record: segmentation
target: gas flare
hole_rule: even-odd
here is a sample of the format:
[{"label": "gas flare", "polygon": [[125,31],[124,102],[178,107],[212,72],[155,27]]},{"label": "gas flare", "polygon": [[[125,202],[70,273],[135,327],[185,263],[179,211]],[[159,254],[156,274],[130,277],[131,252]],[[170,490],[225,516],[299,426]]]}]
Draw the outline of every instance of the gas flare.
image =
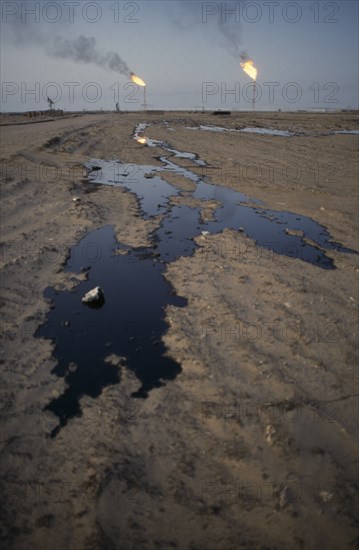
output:
[{"label": "gas flare", "polygon": [[255,106],[256,96],[256,81],[258,72],[252,60],[248,58],[247,54],[248,53],[244,52],[241,55],[241,60],[240,64],[245,73],[248,74],[253,80],[253,91],[252,108],[253,110]]},{"label": "gas flare", "polygon": [[256,68],[255,69],[254,64],[252,60],[248,59],[247,61],[239,63],[246,74],[247,74],[255,81],[256,81],[258,72]]},{"label": "gas flare", "polygon": [[146,84],[141,78],[137,76],[132,72],[131,71],[130,75],[132,82],[133,82],[139,86],[143,87],[144,102],[143,104],[145,112],[147,108],[146,99]]},{"label": "gas flare", "polygon": [[137,142],[141,144],[146,144],[147,142],[147,138],[145,137],[139,137],[138,139],[137,137]]},{"label": "gas flare", "polygon": [[134,83],[138,85],[143,87],[146,86],[146,83],[140,78],[133,73],[130,73],[131,79]]}]

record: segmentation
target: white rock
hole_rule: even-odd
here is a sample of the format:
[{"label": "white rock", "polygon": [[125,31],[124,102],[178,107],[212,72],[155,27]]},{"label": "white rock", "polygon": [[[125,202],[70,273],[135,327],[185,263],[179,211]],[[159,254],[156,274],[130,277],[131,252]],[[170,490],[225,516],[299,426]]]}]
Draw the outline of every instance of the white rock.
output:
[{"label": "white rock", "polygon": [[99,301],[104,298],[104,294],[103,289],[99,286],[98,286],[86,293],[82,298],[82,302],[85,303],[90,303],[94,302]]}]

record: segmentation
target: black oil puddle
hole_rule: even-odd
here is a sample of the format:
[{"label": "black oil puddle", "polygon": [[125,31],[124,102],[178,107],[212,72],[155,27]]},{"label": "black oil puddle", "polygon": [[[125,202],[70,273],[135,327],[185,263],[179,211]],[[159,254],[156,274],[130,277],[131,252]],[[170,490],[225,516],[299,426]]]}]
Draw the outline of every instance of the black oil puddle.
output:
[{"label": "black oil puddle", "polygon": [[[158,158],[162,163],[162,167],[134,165],[126,165],[117,160],[111,161],[94,160],[88,163],[89,181],[99,184],[122,186],[137,196],[145,218],[159,214],[164,214],[163,222],[153,236],[158,244],[157,251],[165,262],[172,261],[180,256],[191,255],[195,247],[193,239],[203,231],[217,233],[226,228],[237,230],[241,227],[247,236],[254,240],[256,244],[277,254],[299,259],[324,269],[336,269],[333,260],[326,254],[326,250],[334,250],[347,253],[356,253],[334,241],[327,229],[310,218],[286,211],[267,210],[262,201],[249,198],[244,194],[225,187],[209,183],[203,178],[189,169],[177,165],[164,155]],[[216,200],[222,205],[214,211],[214,221],[200,223],[200,209],[186,206],[174,206],[170,204],[169,197],[184,194],[180,189],[161,178],[161,172],[173,172],[193,182],[196,186],[193,192],[186,192],[187,196],[204,201]],[[187,158],[202,167],[205,163],[194,154],[176,150],[167,142],[150,139],[141,135],[148,125],[139,123],[134,134],[134,139],[146,146],[162,148],[175,158]]]},{"label": "black oil puddle", "polygon": [[[166,157],[161,156],[162,166],[125,164],[117,160],[110,161],[94,160],[87,164],[89,182],[123,187],[137,196],[144,218],[162,214],[161,224],[152,234],[153,248],[131,248],[116,242],[112,227],[105,227],[90,233],[72,250],[66,271],[78,272],[89,263],[88,280],[79,284],[73,292],[66,291],[57,293],[48,289],[46,296],[54,305],[45,324],[38,330],[36,336],[53,339],[55,346],[54,354],[58,362],[52,373],[65,378],[67,386],[63,394],[51,401],[47,407],[58,416],[60,423],[52,432],[53,437],[73,417],[81,414],[79,400],[84,394],[96,398],[106,386],[119,383],[122,370],[104,360],[112,354],[123,357],[125,367],[133,371],[142,385],[132,396],[145,398],[151,389],[161,386],[165,380],[174,379],[181,370],[180,365],[168,357],[162,338],[168,327],[165,321],[164,307],[169,304],[182,307],[187,303],[185,299],[175,296],[164,276],[166,265],[181,256],[191,256],[196,248],[194,238],[203,232],[218,233],[225,228],[241,230],[259,245],[277,254],[299,259],[323,269],[335,269],[334,261],[324,251],[333,250],[349,253],[356,253],[333,241],[327,229],[310,218],[290,212],[265,209],[261,201],[251,199],[239,192],[207,182],[188,168],[180,167]],[[182,194],[204,201],[215,200],[221,205],[214,210],[212,221],[202,222],[201,208],[171,204],[170,197]],[[173,157],[185,158],[200,166],[205,164],[195,154],[178,151],[166,143],[139,137],[147,125],[138,125],[134,137],[142,144],[163,148]],[[81,303],[81,297],[94,286],[101,286],[105,294],[105,303],[99,309],[91,308]],[[184,191],[161,179],[161,172],[173,172],[195,183],[194,191]]]},{"label": "black oil puddle", "polygon": [[257,134],[274,136],[281,137],[292,137],[294,136],[299,137],[308,136],[306,137],[320,136],[341,135],[339,134],[350,135],[359,135],[359,130],[341,130],[324,133],[317,134],[312,132],[292,132],[285,130],[279,130],[271,128],[251,127],[245,127],[240,129],[236,129],[219,126],[211,125],[200,125],[193,127],[186,127],[186,129],[193,130],[201,131],[224,132],[237,132]]},{"label": "black oil puddle", "polygon": [[241,129],[234,129],[225,127],[210,125],[202,125],[195,127],[188,127],[185,129],[202,131],[223,132],[235,132],[254,133],[263,135],[267,135],[285,137],[291,137],[296,135],[295,133],[287,131],[274,129],[270,128],[250,127],[246,127]]},{"label": "black oil puddle", "polygon": [[[152,249],[127,247],[116,242],[112,227],[106,226],[90,233],[71,249],[71,255],[65,270],[79,273],[84,266],[89,267],[87,280],[79,284],[74,291],[55,292],[49,288],[44,295],[56,306],[51,309],[47,320],[36,333],[36,337],[49,338],[55,342],[54,355],[58,362],[52,373],[64,378],[67,386],[63,394],[52,400],[46,408],[56,415],[60,422],[51,434],[53,438],[70,418],[81,415],[80,398],[84,395],[96,398],[106,386],[120,382],[122,369],[104,360],[114,354],[124,358],[124,366],[133,371],[142,385],[132,396],[145,398],[150,390],[176,377],[181,370],[180,365],[166,356],[166,348],[161,339],[168,327],[166,322],[164,308],[170,304],[181,308],[187,304],[186,299],[176,296],[163,275],[166,266],[156,260]],[[98,284],[104,289],[105,303],[98,309],[82,304],[81,299],[86,292]]]}]

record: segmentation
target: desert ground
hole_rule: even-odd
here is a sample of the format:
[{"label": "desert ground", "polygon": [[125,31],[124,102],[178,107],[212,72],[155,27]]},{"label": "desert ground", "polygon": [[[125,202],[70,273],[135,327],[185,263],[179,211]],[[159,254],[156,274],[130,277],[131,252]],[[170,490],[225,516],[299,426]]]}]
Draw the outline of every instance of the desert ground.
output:
[{"label": "desert ground", "polygon": [[[146,137],[169,142],[176,150],[192,152],[206,163],[204,168],[185,158],[170,159],[215,183],[260,200],[271,210],[293,212],[310,218],[327,228],[333,240],[358,253],[358,136],[333,132],[358,129],[358,113],[233,113],[229,116],[180,112],[153,113],[135,112],[86,114],[34,123],[22,117],[1,116],[1,309],[2,313],[1,376],[1,424],[2,548],[17,550],[113,550],[169,548],[200,550],[274,549],[339,550],[355,548],[358,540],[358,484],[356,467],[358,452],[358,254],[326,250],[336,269],[323,269],[297,258],[271,253],[241,231],[230,230],[197,236],[195,252],[169,263],[164,275],[176,294],[187,299],[186,307],[166,306],[165,316],[168,328],[163,337],[167,355],[179,363],[182,371],[140,400],[130,396],[140,386],[134,373],[122,363],[120,383],[106,386],[96,399],[86,394],[80,399],[81,415],[73,417],[55,438],[49,436],[58,419],[44,407],[65,390],[66,381],[52,372],[56,364],[53,340],[34,337],[53,307],[43,293],[49,286],[57,291],[72,290],[86,275],[64,271],[70,248],[89,232],[110,224],[119,242],[131,247],[152,247],[151,233],[161,224],[161,214],[144,219],[135,195],[118,186],[89,185],[85,164],[91,159],[119,159],[128,164],[161,166],[160,156],[171,156],[163,149],[140,144],[132,138],[137,123],[147,123]],[[296,133],[291,137],[235,132],[216,132],[187,129],[202,125],[215,125],[238,130],[245,127],[271,128]],[[172,199],[173,204],[189,204],[188,182],[176,174],[165,173],[161,176],[185,191]],[[210,216],[211,205],[202,204]]]}]

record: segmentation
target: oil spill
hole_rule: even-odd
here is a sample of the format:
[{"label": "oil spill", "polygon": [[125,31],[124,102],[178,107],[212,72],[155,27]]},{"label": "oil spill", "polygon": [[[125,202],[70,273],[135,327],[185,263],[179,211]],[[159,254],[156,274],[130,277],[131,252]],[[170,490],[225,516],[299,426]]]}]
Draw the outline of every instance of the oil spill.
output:
[{"label": "oil spill", "polygon": [[297,134],[287,131],[256,127],[247,127],[240,129],[234,129],[223,127],[216,126],[212,125],[201,125],[197,127],[187,127],[187,129],[194,130],[204,131],[221,132],[234,132],[255,133],[264,135],[268,135],[286,137],[291,137]]},{"label": "oil spill", "polygon": [[309,137],[317,136],[317,137],[333,135],[359,135],[359,130],[343,130],[333,131],[328,133],[314,134],[310,132],[309,133],[301,132],[292,132],[284,130],[279,130],[271,128],[251,127],[247,127],[239,129],[234,129],[225,127],[210,125],[202,125],[194,127],[185,127],[190,130],[205,131],[210,131],[219,133],[224,132],[232,132],[252,133],[264,135],[268,135],[282,137],[291,137],[295,136],[300,137],[306,136]]},{"label": "oil spill", "polygon": [[[216,234],[226,228],[237,230],[242,226],[246,235],[254,240],[256,244],[277,254],[299,259],[324,269],[335,269],[334,260],[325,254],[325,250],[334,250],[345,253],[357,253],[333,240],[328,230],[310,218],[286,211],[278,211],[262,208],[263,202],[248,197],[244,194],[225,187],[209,183],[192,172],[188,169],[184,169],[171,162],[165,157],[160,157],[164,165],[163,170],[167,170],[169,162],[172,168],[182,175],[196,181],[196,189],[192,194],[193,198],[205,201],[214,200],[223,203],[215,212],[215,220],[198,226],[196,208],[192,217],[185,208],[186,218],[179,226],[186,225],[186,232],[190,226],[193,232],[192,238],[198,235],[200,231],[205,230]],[[295,135],[288,132],[255,128],[245,128],[244,130],[255,131],[274,132],[274,135]],[[135,128],[134,139],[141,139],[141,134],[150,125],[140,124]],[[166,150],[177,155],[181,153],[162,141],[161,147]],[[211,128],[223,130],[229,130],[223,127],[209,126],[204,128]],[[165,259],[173,257],[167,249]],[[205,163],[196,157],[195,162]],[[162,249],[165,241],[162,235]],[[147,142],[147,146],[152,146],[152,142]],[[300,235],[294,235],[293,232],[300,232]],[[165,224],[170,223],[167,217]],[[178,231],[180,236],[184,231]]]},{"label": "oil spill", "polygon": [[[150,390],[161,386],[165,381],[174,379],[181,371],[181,366],[166,355],[166,348],[161,339],[167,328],[164,308],[169,304],[179,307],[186,306],[186,299],[176,296],[163,275],[166,266],[156,260],[152,249],[127,247],[116,242],[112,226],[106,226],[88,234],[73,248],[65,270],[79,273],[84,266],[89,267],[87,280],[79,283],[74,291],[56,292],[48,288],[44,296],[54,304],[46,321],[37,331],[36,337],[51,339],[55,343],[54,355],[58,362],[52,373],[65,379],[66,387],[63,393],[51,401],[46,408],[54,413],[60,420],[50,435],[55,437],[71,418],[81,415],[80,399],[84,394],[96,399],[106,386],[120,383],[123,368],[131,369],[141,384],[132,397],[146,398]],[[97,284],[104,289],[105,301],[101,309],[90,308],[81,302],[81,297]],[[124,367],[106,362],[106,358],[113,355],[123,358]]]},{"label": "oil spill", "polygon": [[[165,181],[157,174],[159,168],[155,166],[145,165],[124,164],[116,160],[109,161],[96,160],[86,164],[86,168],[90,171],[88,177],[89,181],[98,184],[118,186],[122,187],[133,193],[137,196],[144,218],[148,218],[164,212],[168,210],[168,203],[169,197],[178,194],[179,190]],[[92,166],[96,166],[96,170],[94,172]]]},{"label": "oil spill", "polygon": [[264,135],[268,135],[284,137],[290,137],[295,136],[295,133],[294,133],[287,131],[273,129],[254,127],[247,127],[240,130],[239,129],[240,132],[249,133],[254,133]]},{"label": "oil spill", "polygon": [[[127,167],[118,161],[92,160],[87,166],[89,171],[93,165],[97,170],[89,172],[89,182],[123,186],[138,198],[144,218],[163,213],[163,219],[160,227],[153,236],[157,246],[157,252],[164,262],[172,261],[180,256],[191,255],[195,247],[193,239],[204,230],[214,233],[222,232],[225,228],[237,230],[243,228],[245,234],[256,242],[256,244],[277,254],[299,259],[324,269],[335,269],[333,259],[325,253],[328,249],[348,253],[354,252],[333,240],[328,230],[310,218],[286,211],[267,210],[261,201],[251,199],[244,194],[225,187],[208,182],[188,168],[180,167],[171,160],[172,155],[192,155],[195,165],[200,160],[194,154],[178,151],[167,143],[156,141],[156,147],[160,147],[171,154],[170,158],[163,156],[159,157],[162,163],[161,167],[134,165]],[[169,184],[161,178],[161,172],[173,172],[195,183],[194,192],[186,192],[187,196],[203,201],[203,208],[207,201],[216,200],[222,205],[214,211],[214,220],[204,223],[200,221],[200,208],[192,208],[188,206],[173,206],[170,202],[170,196],[184,195],[182,191],[173,184]],[[134,135],[135,140],[141,139],[140,133],[145,131],[147,125],[141,124],[136,127]],[[147,140],[146,145],[152,147],[152,140]]]},{"label": "oil spill", "polygon": [[[152,233],[153,246],[149,248],[131,248],[116,242],[112,227],[104,227],[88,234],[72,250],[65,270],[78,273],[90,264],[87,280],[78,284],[74,292],[47,290],[46,295],[53,305],[46,322],[38,330],[36,336],[51,339],[55,345],[54,354],[58,362],[52,373],[65,379],[66,387],[62,395],[53,399],[46,407],[59,417],[59,425],[51,432],[54,437],[73,416],[81,415],[80,399],[84,394],[96,398],[106,386],[119,383],[124,368],[131,369],[142,385],[132,396],[146,398],[150,390],[177,376],[181,371],[181,366],[166,355],[166,349],[161,339],[168,328],[165,318],[164,308],[170,304],[181,308],[187,304],[186,299],[175,296],[164,275],[168,264],[182,256],[191,256],[197,246],[194,239],[204,231],[215,234],[226,228],[242,231],[258,245],[280,255],[298,259],[326,270],[335,269],[333,259],[325,253],[329,250],[350,253],[356,253],[333,240],[328,230],[310,218],[290,212],[270,210],[260,201],[256,201],[237,191],[209,182],[188,168],[178,166],[170,159],[174,157],[187,158],[196,165],[204,162],[194,154],[176,150],[169,143],[147,140],[146,146],[160,147],[170,154],[159,157],[162,166],[125,164],[117,160],[107,161],[95,159],[87,164],[89,182],[122,187],[137,197],[144,218],[161,215],[159,227]],[[99,285],[104,289],[105,300],[101,308],[94,309],[82,304],[80,299],[88,290]],[[194,190],[185,192],[161,178],[163,172],[172,172],[195,183]],[[214,208],[212,221],[203,222],[198,199],[205,208],[207,201],[215,200],[221,206]],[[171,204],[171,198],[180,195],[196,199],[196,208],[183,204]],[[111,354],[123,358],[124,367],[115,366],[105,360]],[[138,125],[133,138],[139,140],[147,125]]]},{"label": "oil spill", "polygon": [[332,134],[337,135],[342,135],[340,134],[347,135],[359,135],[359,130],[340,130],[332,132]]}]

